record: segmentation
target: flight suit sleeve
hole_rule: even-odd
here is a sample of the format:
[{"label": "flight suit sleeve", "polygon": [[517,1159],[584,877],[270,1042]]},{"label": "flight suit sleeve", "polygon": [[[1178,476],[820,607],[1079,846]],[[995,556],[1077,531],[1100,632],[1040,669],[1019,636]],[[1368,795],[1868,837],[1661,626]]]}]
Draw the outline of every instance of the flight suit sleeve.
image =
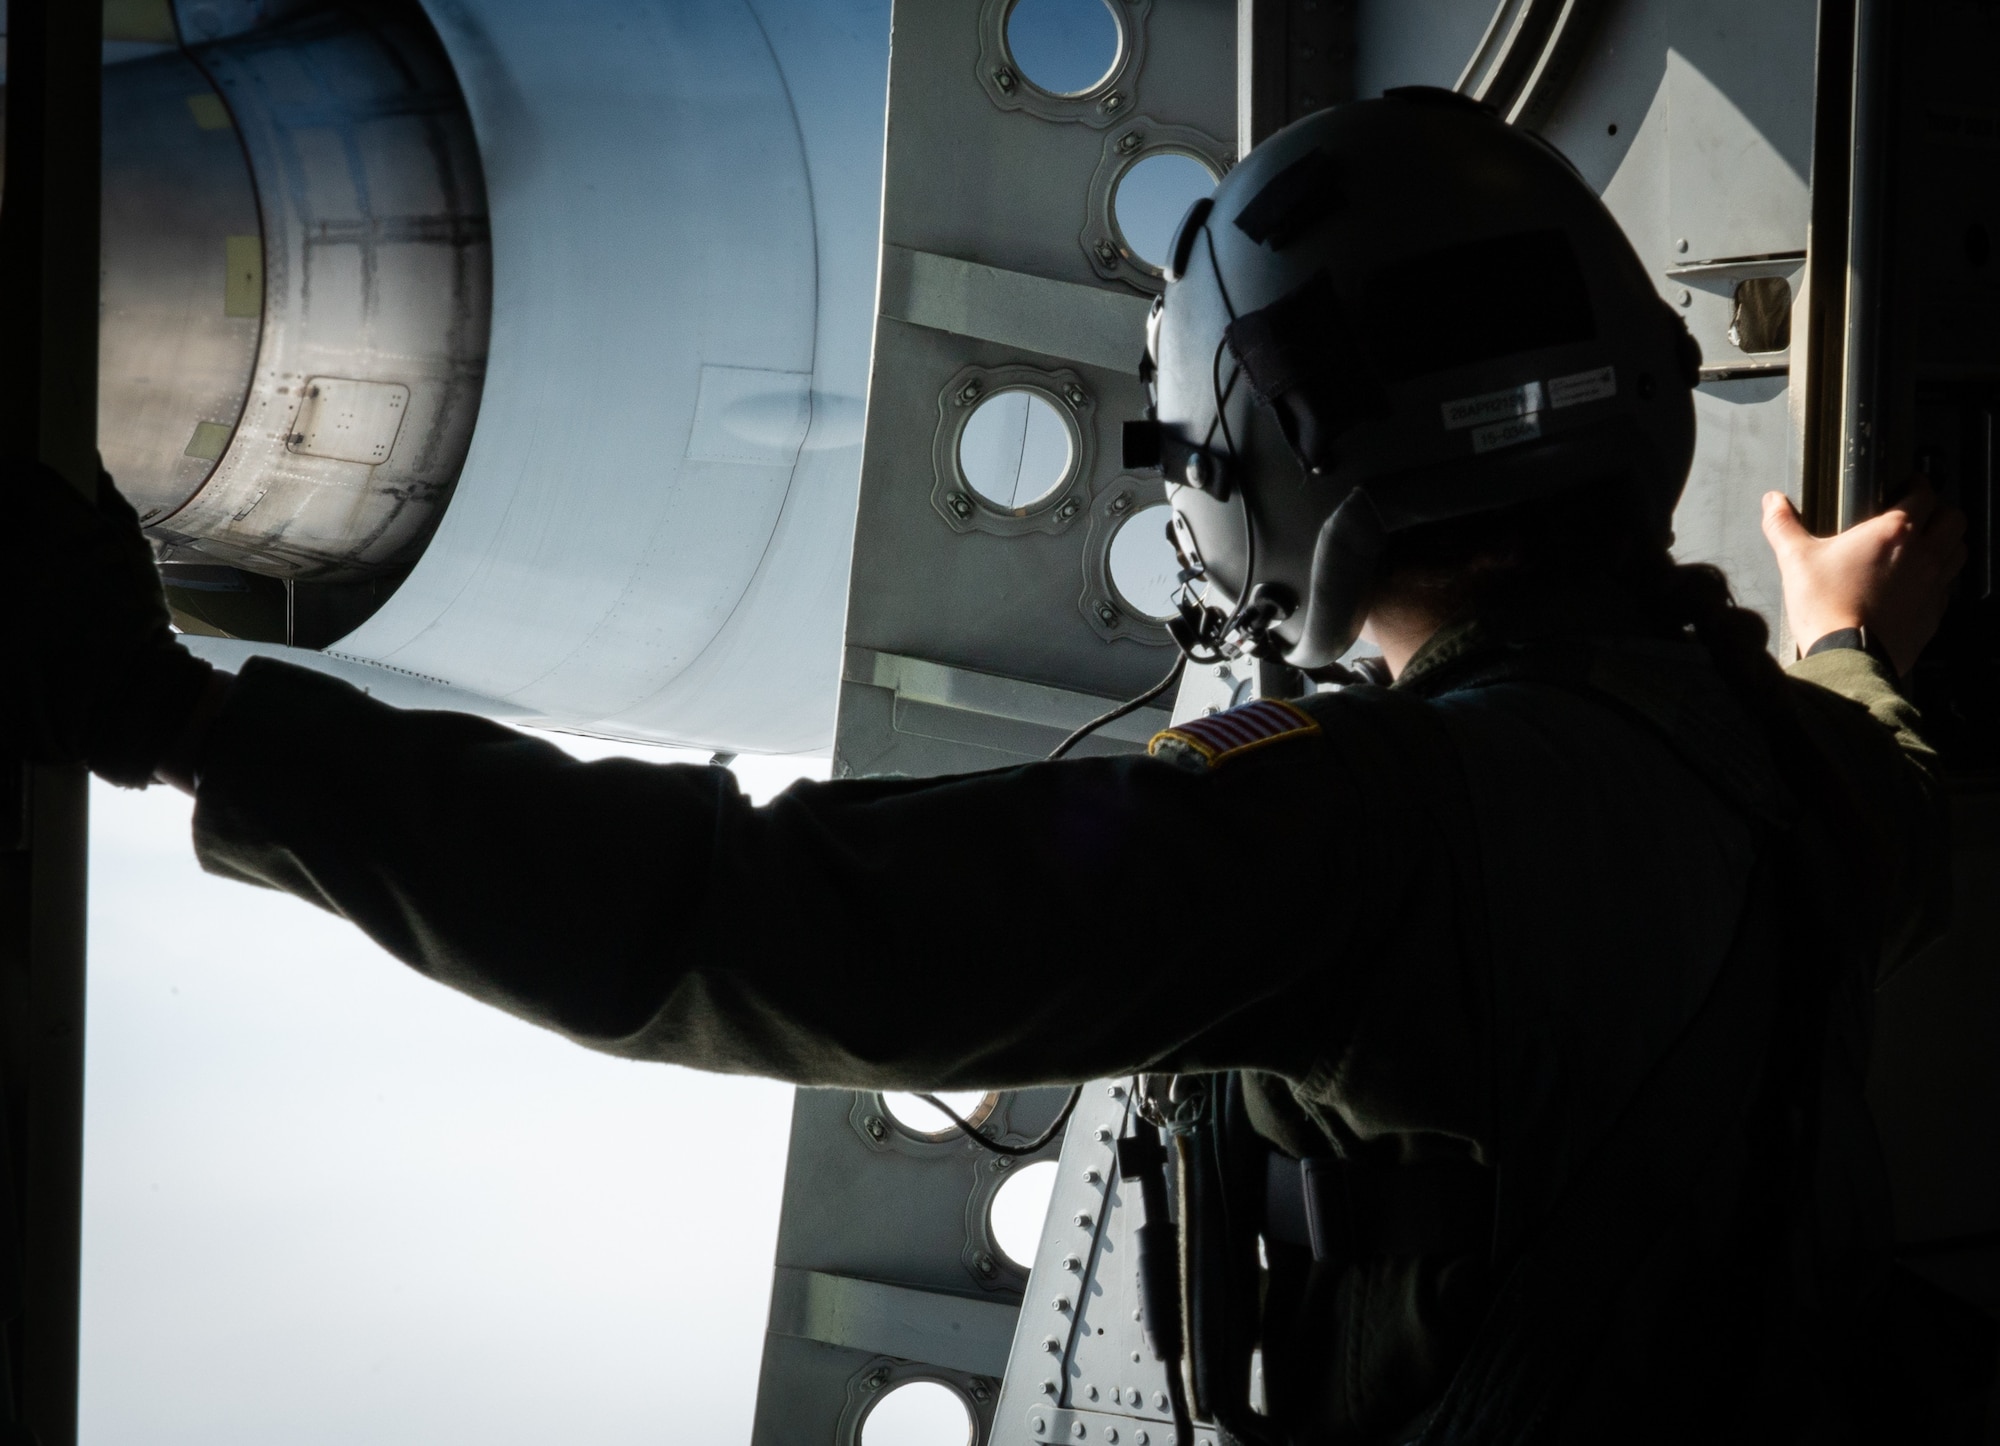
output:
[{"label": "flight suit sleeve", "polygon": [[[761,808],[749,804],[724,768],[611,760],[581,764],[548,743],[469,715],[394,710],[333,679],[264,660],[246,666],[205,750],[195,821],[197,851],[209,871],[290,891],[352,920],[397,957],[435,979],[605,1052],[848,1087],[1007,1087],[1069,1081],[1143,1068],[1253,1067],[1302,1078],[1340,1046],[1365,988],[1352,962],[1372,957],[1367,911],[1340,907],[1404,867],[1387,763],[1344,751],[1338,727],[1202,772],[1142,757],[1079,759],[942,779],[803,782]],[[1245,937],[1245,904],[1257,900],[1312,912],[1313,941]]]},{"label": "flight suit sleeve", "polygon": [[1878,977],[1885,978],[1946,932],[1951,916],[1951,872],[1947,798],[1938,757],[1924,736],[1920,710],[1900,691],[1886,664],[1858,649],[1833,649],[1795,662],[1787,672],[1794,682],[1805,684],[1803,720],[1849,782],[1874,832],[1874,854],[1883,873],[1884,955]]},{"label": "flight suit sleeve", "polygon": [[1922,719],[1915,705],[1901,692],[1887,666],[1872,655],[1854,648],[1836,648],[1796,661],[1787,671],[1793,679],[1815,685],[1861,706],[1894,737],[1909,764],[1926,777],[1935,779],[1938,771],[1936,753],[1922,735]]}]

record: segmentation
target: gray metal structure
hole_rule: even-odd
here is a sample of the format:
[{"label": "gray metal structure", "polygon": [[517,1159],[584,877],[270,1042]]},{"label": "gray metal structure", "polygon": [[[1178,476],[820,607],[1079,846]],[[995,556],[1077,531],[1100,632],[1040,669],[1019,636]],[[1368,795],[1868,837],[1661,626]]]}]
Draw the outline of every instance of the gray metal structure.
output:
[{"label": "gray metal structure", "polygon": [[[1118,230],[1113,206],[1119,181],[1152,154],[1191,154],[1218,176],[1235,158],[1234,14],[1206,0],[1117,0],[1117,56],[1093,86],[1069,95],[1042,90],[1007,47],[1005,0],[974,7],[903,4],[896,9],[882,216],[882,264],[835,750],[835,773],[936,774],[1038,758],[1077,725],[1158,680],[1174,658],[1163,627],[1107,584],[1109,548],[1122,525],[1164,526],[1159,480],[1120,472],[1119,424],[1144,409],[1136,374],[1146,310],[1162,282]],[[1007,389],[1027,390],[1056,409],[1074,437],[1068,470],[1037,502],[1011,509],[983,501],[961,467],[957,439],[976,407]],[[1167,710],[1157,707],[1084,750],[1132,748],[1165,723]]]},{"label": "gray metal structure", "polygon": [[[1893,38],[1872,1],[1603,3],[1242,0],[1231,46],[1215,32],[1226,7],[1111,6],[1136,43],[1096,94],[1245,146],[1315,106],[1399,84],[1453,85],[1549,137],[1597,188],[1704,349],[1697,457],[1676,525],[1680,557],[1720,563],[1787,653],[1775,568],[1758,532],[1758,495],[1777,486],[1825,521],[1853,522],[1881,504],[1886,458],[1913,459],[1955,482],[1983,541],[1991,468],[1995,326],[1966,326],[1948,298],[1986,308],[1991,187],[1977,183],[1999,129],[1973,96],[1996,42],[1984,11],[1932,5]],[[1136,391],[1116,373],[1119,327],[1150,286],[1123,258],[1077,259],[1059,245],[1062,212],[1094,218],[1104,189],[1081,128],[1114,129],[1106,113],[1008,88],[991,4],[974,13],[898,5],[880,306],[836,758],[842,771],[932,773],[1033,758],[1092,705],[1152,681],[1143,632],[1106,636],[1065,605],[1103,538],[1064,527],[1063,508],[1125,487],[1102,446],[1025,518],[960,508],[947,427],[967,385],[1027,385],[1059,399],[1068,372],[1086,384],[1072,424],[1102,427]],[[1885,991],[1873,1087],[1911,1257],[1948,1287],[1998,1308],[1993,1241],[2000,1191],[1991,1141],[1964,1134],[2000,1110],[2000,1074],[1990,1058],[2000,1003],[1987,911],[1973,904],[1954,937]],[[978,1442],[1086,1441],[1111,1446],[1178,1446],[1130,1306],[1130,1216],[1107,1146],[1126,1106],[1093,1083],[1073,1124],[997,1407],[978,1413]],[[824,1210],[868,1178],[825,1170],[819,1108],[802,1093],[786,1195]],[[1960,784],[1960,894],[1985,898],[1992,860],[1991,799],[1975,777]],[[767,1354],[759,1440],[850,1443],[855,1419],[780,1435],[763,1403],[799,1401],[816,1390]],[[1174,716],[1226,707],[1275,682],[1243,667],[1189,671]],[[1202,35],[1204,68],[1172,102],[1154,99],[1150,67],[1186,35]],[[917,1344],[890,1380],[952,1378]],[[1991,562],[1975,543],[1975,598],[1991,597]],[[1234,136],[1214,110],[1236,82]],[[1885,212],[1885,197],[1915,191],[1922,205]],[[1936,217],[1975,208],[1939,242]],[[1968,643],[1961,674],[1994,656]],[[1894,303],[1916,303],[1897,340]],[[1901,74],[1901,119],[1883,76]],[[1027,213],[1046,217],[1040,235],[1021,235]],[[879,1220],[884,1241],[902,1227],[894,1213]]]},{"label": "gray metal structure", "polygon": [[[1068,1130],[1057,1181],[997,1409],[993,1441],[1046,1443],[1088,1441],[1111,1446],[1178,1446],[1164,1365],[1153,1359],[1143,1337],[1135,1269],[1138,1202],[1116,1168],[1115,1140],[1151,1126],[1134,1119],[1133,1079],[1092,1081]],[[1216,1434],[1197,1426],[1194,1446],[1215,1446]]]},{"label": "gray metal structure", "polygon": [[[1041,757],[1070,730],[1160,678],[1174,656],[1162,626],[1110,583],[1109,551],[1120,527],[1145,524],[1165,495],[1158,480],[1120,471],[1119,423],[1144,407],[1135,373],[1147,310],[1162,281],[1119,228],[1117,186],[1151,154],[1193,155],[1217,176],[1234,160],[1234,14],[1202,0],[1119,0],[1117,53],[1094,84],[1070,94],[1040,88],[1008,47],[1006,0],[975,7],[903,4],[895,9],[874,342],[835,745],[835,773],[939,774]],[[990,1241],[995,1159],[962,1140],[914,1143],[868,1095],[798,1093],[754,1442],[859,1442],[870,1408],[903,1382],[929,1379],[961,1394],[982,1442],[1006,1427],[994,1414],[1005,1347],[969,1357],[958,1324],[894,1345],[883,1320],[974,1309],[1010,1337],[1027,1279]],[[961,435],[979,405],[1016,390],[1052,407],[1068,438],[1068,464],[1039,498],[1022,505],[983,497],[962,466]],[[1124,720],[1084,746],[1087,751],[1135,750],[1168,719],[1159,706]],[[851,1311],[808,1310],[803,1303],[834,1296],[858,1302]],[[806,1285],[794,1273],[801,1256],[818,1260]],[[809,1328],[824,1319],[876,1325]],[[910,1297],[912,1283],[943,1296]]]},{"label": "gray metal structure", "polygon": [[[752,1446],[786,1446],[799,1442],[856,1442],[872,1406],[906,1381],[934,1381],[959,1395],[982,1440],[990,1434],[1028,1271],[1009,1257],[992,1231],[991,1204],[1011,1175],[1057,1153],[1060,1141],[1019,1159],[987,1153],[949,1129],[935,1134],[913,1129],[874,1092],[800,1090],[796,1099]],[[1068,1091],[1044,1089],[1002,1093],[985,1101],[982,1128],[993,1138],[1019,1146],[1042,1134],[1055,1118]]]}]

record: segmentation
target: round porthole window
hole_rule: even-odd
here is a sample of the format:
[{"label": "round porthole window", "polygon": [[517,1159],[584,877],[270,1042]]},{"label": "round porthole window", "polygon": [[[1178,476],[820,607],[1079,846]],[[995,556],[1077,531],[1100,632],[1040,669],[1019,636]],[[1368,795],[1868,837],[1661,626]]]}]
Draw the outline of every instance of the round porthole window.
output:
[{"label": "round porthole window", "polygon": [[[892,1117],[908,1131],[929,1138],[945,1138],[959,1133],[958,1127],[942,1112],[913,1093],[889,1092],[883,1095],[884,1106]],[[977,1128],[991,1115],[998,1100],[998,1094],[975,1091],[941,1091],[935,1093],[948,1107]]]},{"label": "round porthole window", "polygon": [[958,462],[968,488],[989,504],[1004,511],[1020,512],[1049,497],[1066,482],[1073,464],[1075,447],[1069,426],[1054,404],[1035,392],[1016,389],[996,391],[980,402],[966,422],[958,444]]},{"label": "round porthole window", "polygon": [[1119,23],[1107,0],[1018,0],[1006,17],[1006,44],[1021,75],[1038,88],[1058,96],[1086,93],[1105,79],[1117,64],[1121,41]]},{"label": "round porthole window", "polygon": [[1159,151],[1144,157],[1118,178],[1112,201],[1113,220],[1126,249],[1139,261],[1156,271],[1163,271],[1176,230],[1192,204],[1212,193],[1218,181],[1203,162],[1185,153]]},{"label": "round porthole window", "polygon": [[970,1446],[975,1438],[975,1422],[967,1403],[958,1392],[935,1381],[909,1380],[889,1388],[871,1407],[862,1422],[859,1436],[862,1446]]},{"label": "round porthole window", "polygon": [[1107,560],[1111,584],[1127,607],[1145,617],[1161,621],[1176,615],[1173,598],[1179,587],[1180,563],[1165,532],[1172,512],[1168,505],[1156,503],[1137,510],[1124,519],[1112,537]]},{"label": "round porthole window", "polygon": [[1053,1161],[1042,1161],[1016,1168],[995,1194],[989,1208],[989,1224],[994,1241],[1010,1261],[1024,1269],[1031,1268],[1043,1230],[1056,1180],[1057,1164]]}]

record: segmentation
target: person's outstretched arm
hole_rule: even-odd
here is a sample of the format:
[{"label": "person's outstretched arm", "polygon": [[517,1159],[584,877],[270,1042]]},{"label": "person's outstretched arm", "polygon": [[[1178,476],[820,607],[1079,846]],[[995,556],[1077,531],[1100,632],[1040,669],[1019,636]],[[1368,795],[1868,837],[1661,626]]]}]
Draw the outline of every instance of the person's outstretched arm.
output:
[{"label": "person's outstretched arm", "polygon": [[1325,908],[1313,950],[1245,948],[1238,904],[1252,895],[1333,904],[1365,887],[1361,840],[1378,860],[1399,854],[1398,835],[1363,821],[1383,813],[1326,733],[1197,773],[1147,758],[1076,760],[945,779],[803,783],[754,808],[720,767],[574,761],[554,746],[473,716],[389,709],[336,679],[259,660],[240,676],[204,747],[195,824],[198,852],[210,870],[287,890],[349,917],[399,958],[445,983],[603,1050],[708,1068],[854,1086],[995,1086],[1078,1079],[1165,1063],[1255,1065],[1305,1077],[1353,1007],[1352,923]]},{"label": "person's outstretched arm", "polygon": [[[1149,759],[1078,760],[953,779],[805,784],[754,809],[722,768],[574,761],[555,747],[475,716],[392,710],[335,679],[263,660],[232,679],[193,659],[172,635],[148,547],[108,479],[94,511],[58,481],[29,474],[14,489],[43,511],[45,585],[67,599],[12,639],[14,692],[0,719],[34,757],[84,762],[127,786],[161,775],[195,791],[197,850],[210,870],[288,890],[351,919],[398,957],[442,982],[608,1052],[846,1086],[984,1087],[1071,1080],[1159,1064],[1263,1066],[1301,1079],[1339,1048],[1364,985],[1352,963],[1378,952],[1357,936],[1377,917],[1352,903],[1381,894],[1375,879],[1423,873],[1420,812],[1397,798],[1397,767],[1363,729],[1326,729],[1201,773]],[[1244,905],[1267,896],[1317,918],[1312,949],[1243,938]]]}]

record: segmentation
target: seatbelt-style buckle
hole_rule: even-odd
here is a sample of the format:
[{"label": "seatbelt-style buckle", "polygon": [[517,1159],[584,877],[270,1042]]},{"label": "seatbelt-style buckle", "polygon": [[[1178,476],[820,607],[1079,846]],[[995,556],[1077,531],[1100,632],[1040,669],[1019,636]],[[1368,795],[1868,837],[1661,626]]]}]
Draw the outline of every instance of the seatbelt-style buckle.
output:
[{"label": "seatbelt-style buckle", "polygon": [[1353,1213],[1347,1189],[1348,1172],[1337,1159],[1309,1158],[1299,1162],[1308,1239],[1314,1260],[1321,1263],[1348,1258],[1355,1236]]},{"label": "seatbelt-style buckle", "polygon": [[1468,1162],[1441,1162],[1380,1167],[1325,1156],[1299,1160],[1273,1150],[1266,1161],[1263,1231],[1268,1240],[1309,1251],[1316,1263],[1349,1262],[1375,1256],[1490,1254],[1495,1206],[1494,1171]]},{"label": "seatbelt-style buckle", "polygon": [[1345,1259],[1354,1254],[1354,1223],[1345,1170],[1339,1160],[1331,1158],[1296,1160],[1275,1151],[1269,1156],[1266,1177],[1265,1235],[1292,1248],[1307,1247],[1316,1263]]}]

